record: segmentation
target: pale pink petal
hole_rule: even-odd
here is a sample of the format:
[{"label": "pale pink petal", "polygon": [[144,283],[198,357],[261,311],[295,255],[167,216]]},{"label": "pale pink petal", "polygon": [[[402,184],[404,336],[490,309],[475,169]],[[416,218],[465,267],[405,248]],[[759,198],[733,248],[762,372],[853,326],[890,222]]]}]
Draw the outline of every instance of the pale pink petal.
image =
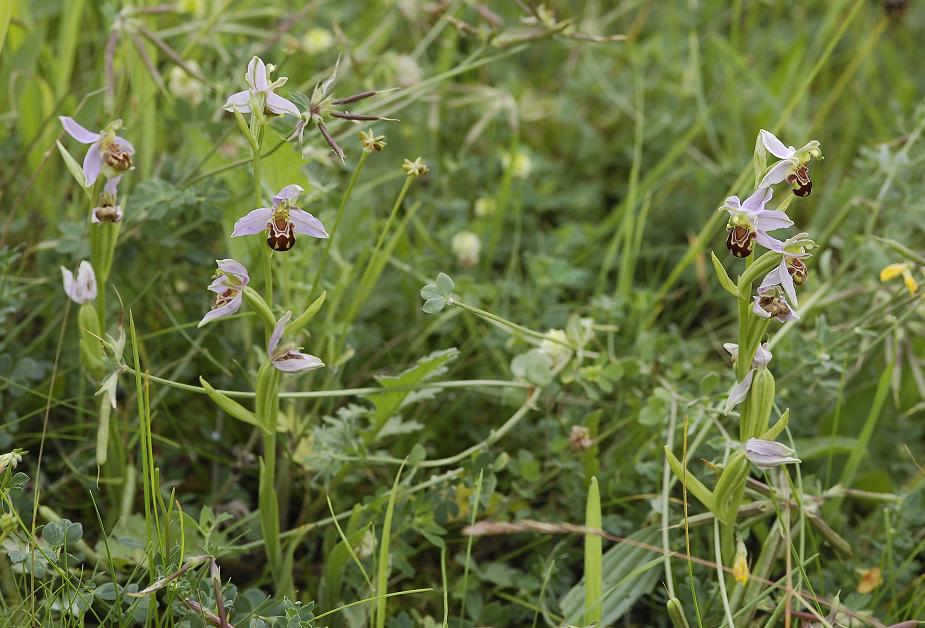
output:
[{"label": "pale pink petal", "polygon": [[755,296],[753,300],[753,305],[752,309],[753,313],[762,318],[767,319],[771,317],[771,314],[762,308],[759,303],[759,297]]},{"label": "pale pink petal", "polygon": [[83,171],[85,176],[86,184],[88,187],[94,184],[98,177],[102,167],[102,154],[99,145],[95,143],[89,149],[83,162]]},{"label": "pale pink petal", "polygon": [[60,269],[62,274],[64,291],[71,300],[77,302],[76,294],[74,291],[74,277],[72,272],[61,265]]},{"label": "pale pink petal", "polygon": [[245,90],[230,95],[222,109],[232,112],[236,109],[242,113],[250,113],[250,90]]},{"label": "pale pink petal", "polygon": [[236,222],[233,229],[232,237],[236,237],[260,233],[266,229],[272,216],[272,208],[258,208],[250,212]]},{"label": "pale pink petal", "polygon": [[771,360],[773,356],[768,347],[767,343],[762,343],[757,349],[754,357],[752,363],[753,368],[765,368]]},{"label": "pale pink petal", "polygon": [[779,272],[780,280],[780,284],[788,298],[791,309],[799,306],[794,283],[792,277],[788,271],[784,262],[782,260],[780,267],[783,269]]},{"label": "pale pink petal", "polygon": [[725,404],[724,413],[728,414],[731,410],[742,402],[746,397],[749,391],[754,375],[754,370],[749,370],[743,380],[735,385],[730,392]]},{"label": "pale pink petal", "polygon": [[246,285],[249,281],[249,274],[245,266],[239,262],[233,259],[223,259],[221,260],[216,260],[217,265],[220,270],[235,277],[241,281],[242,285]]},{"label": "pale pink petal", "polygon": [[296,117],[300,117],[301,113],[295,104],[283,97],[278,95],[271,91],[266,91],[266,106],[272,113],[281,114],[287,113]]},{"label": "pale pink petal", "polygon": [[134,156],[135,150],[132,144],[127,140],[121,137],[116,136],[113,140],[113,144],[120,150],[129,154]]},{"label": "pale pink petal", "polygon": [[791,174],[795,171],[797,164],[789,160],[783,160],[774,165],[763,178],[759,184],[759,187],[765,188],[783,181]]},{"label": "pale pink petal", "polygon": [[82,143],[87,144],[93,143],[101,137],[99,133],[95,133],[90,131],[79,124],[73,118],[65,116],[60,116],[59,118],[65,130],[76,140]]},{"label": "pale pink petal", "polygon": [[794,223],[785,212],[777,210],[767,210],[759,213],[754,220],[754,225],[758,231],[773,231],[779,229],[791,227]]},{"label": "pale pink petal", "polygon": [[327,238],[328,234],[320,221],[309,213],[297,208],[290,209],[290,220],[295,227],[296,234],[305,234],[317,238]]},{"label": "pale pink petal", "polygon": [[758,230],[756,233],[756,240],[759,245],[769,250],[776,252],[781,253],[783,249],[783,244],[781,241],[770,236],[762,230]]},{"label": "pale pink petal", "polygon": [[268,342],[268,356],[272,359],[275,351],[278,346],[286,325],[287,325],[292,316],[291,311],[287,311],[277,322],[272,332]]},{"label": "pale pink petal", "polygon": [[786,464],[799,463],[799,459],[793,456],[796,452],[792,449],[778,442],[751,438],[744,444],[743,449],[748,460],[761,469],[768,469]]},{"label": "pale pink petal", "polygon": [[197,326],[201,328],[205,325],[214,320],[227,317],[236,313],[241,307],[243,300],[243,295],[239,292],[227,303],[219,308],[213,309],[206,313]]},{"label": "pale pink petal", "polygon": [[77,273],[76,284],[77,289],[84,302],[94,300],[97,295],[97,285],[94,270],[90,262],[84,260],[80,262]]},{"label": "pale pink petal", "polygon": [[251,60],[248,65],[247,77],[247,81],[252,88],[256,91],[264,91],[268,88],[266,69],[266,65],[260,58],[255,56]]},{"label": "pale pink petal", "polygon": [[119,175],[108,179],[104,187],[104,193],[105,193],[113,197],[117,196],[117,187],[123,175]]},{"label": "pale pink petal", "polygon": [[293,349],[287,352],[285,356],[273,360],[273,364],[278,370],[286,372],[298,372],[323,367],[324,365],[320,359],[311,355],[302,353]]},{"label": "pale pink petal", "polygon": [[790,275],[787,271],[785,262],[781,260],[781,263],[766,275],[758,288],[758,293],[763,294],[764,293],[774,286],[781,285],[781,274]]},{"label": "pale pink petal", "polygon": [[787,147],[773,134],[761,128],[760,133],[761,139],[764,146],[771,154],[780,159],[787,159],[793,156],[795,149],[792,147]]},{"label": "pale pink petal", "polygon": [[295,199],[302,193],[303,189],[302,187],[296,184],[289,184],[280,190],[273,198],[273,203],[276,207],[281,201],[288,200],[290,201]]},{"label": "pale pink petal", "polygon": [[741,203],[739,197],[734,195],[725,199],[724,203],[724,207],[728,210],[737,210],[741,209]]},{"label": "pale pink petal", "polygon": [[736,361],[738,357],[738,344],[734,343],[723,343],[723,347],[731,356],[732,361]]},{"label": "pale pink petal", "polygon": [[742,203],[742,208],[750,213],[763,210],[765,205],[771,200],[773,194],[771,188],[760,187],[755,191]]}]

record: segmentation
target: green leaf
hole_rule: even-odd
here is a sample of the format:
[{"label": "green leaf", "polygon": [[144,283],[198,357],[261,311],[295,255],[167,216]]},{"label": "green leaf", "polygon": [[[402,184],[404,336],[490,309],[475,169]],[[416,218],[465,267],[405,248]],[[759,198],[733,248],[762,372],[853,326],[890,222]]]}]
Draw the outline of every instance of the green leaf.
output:
[{"label": "green leaf", "polygon": [[[634,544],[616,544],[602,555],[603,593],[601,609],[600,626],[616,626],[618,621],[638,600],[651,591],[656,584],[661,570],[654,568],[664,564],[664,559],[660,556],[653,559],[650,551]],[[579,626],[588,625],[582,621],[585,607],[585,582],[584,578],[560,600],[560,605],[567,624]],[[651,527],[636,531],[628,539],[643,544],[652,544],[657,542],[659,531]]]},{"label": "green leaf", "polygon": [[511,372],[516,377],[539,386],[547,386],[553,381],[553,374],[548,357],[537,349],[532,350],[515,356],[511,362]]},{"label": "green leaf", "polygon": [[420,293],[422,298],[426,300],[435,299],[442,299],[443,295],[440,293],[435,284],[427,284],[421,289]]},{"label": "green leaf", "polygon": [[740,294],[734,282],[730,278],[715,253],[711,251],[711,258],[714,270],[721,285],[728,293],[737,298],[740,298]]},{"label": "green leaf", "polygon": [[398,388],[403,389],[394,392],[370,395],[369,398],[375,409],[371,417],[371,426],[368,436],[370,440],[374,439],[390,417],[394,415],[412,392],[416,385],[440,375],[445,372],[447,364],[458,356],[458,351],[455,347],[445,350],[434,352],[418,360],[415,365],[395,376],[376,376],[377,382],[384,388]]},{"label": "green leaf", "polygon": [[[584,570],[585,592],[584,625],[598,625],[601,621],[603,589],[602,554],[602,539],[599,535],[585,534]],[[597,478],[592,476],[587,497],[585,526],[589,528],[601,529],[602,525],[600,495]]]},{"label": "green leaf", "polygon": [[438,274],[435,285],[440,294],[445,297],[449,297],[455,286],[454,281],[446,274],[442,272]]},{"label": "green leaf", "polygon": [[82,538],[82,524],[65,519],[51,522],[45,525],[42,532],[42,538],[53,547],[72,546]]},{"label": "green leaf", "polygon": [[256,427],[264,428],[258,421],[254,413],[229,397],[213,388],[204,378],[200,377],[199,381],[206,393],[213,401],[221,409],[231,416]]},{"label": "green leaf", "polygon": [[438,313],[443,310],[446,305],[446,299],[442,297],[433,298],[427,299],[422,307],[423,311],[428,314],[433,314]]},{"label": "green leaf", "polygon": [[64,147],[60,141],[56,141],[57,147],[65,163],[66,167],[90,200],[92,199],[90,188],[86,183],[86,179],[82,168]]},{"label": "green leaf", "polygon": [[311,321],[318,312],[326,300],[326,290],[320,296],[313,301],[303,313],[293,320],[286,326],[285,335],[289,336],[299,331]]}]

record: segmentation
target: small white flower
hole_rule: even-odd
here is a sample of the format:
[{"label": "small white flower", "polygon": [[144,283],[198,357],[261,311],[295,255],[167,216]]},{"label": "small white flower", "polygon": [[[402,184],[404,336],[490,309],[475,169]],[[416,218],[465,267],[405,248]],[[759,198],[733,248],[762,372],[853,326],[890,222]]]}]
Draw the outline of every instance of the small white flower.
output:
[{"label": "small white flower", "polygon": [[538,350],[542,354],[548,359],[552,368],[554,369],[566,363],[572,357],[572,350],[569,346],[569,338],[565,331],[558,329],[550,329],[544,334],[544,338],[540,343]]},{"label": "small white flower", "polygon": [[457,258],[457,262],[460,266],[467,267],[473,267],[478,264],[481,245],[478,235],[470,231],[460,231],[454,235],[451,241],[451,247]]},{"label": "small white flower", "polygon": [[316,27],[309,29],[302,39],[302,47],[304,51],[310,54],[316,54],[324,51],[330,48],[334,43],[334,37],[331,32],[323,28]]},{"label": "small white flower", "polygon": [[[177,99],[186,101],[195,107],[199,105],[204,99],[204,88],[203,83],[192,76],[183,68],[175,66],[168,71],[168,91]],[[186,61],[186,65],[197,74],[202,74],[199,64],[195,60]]]}]

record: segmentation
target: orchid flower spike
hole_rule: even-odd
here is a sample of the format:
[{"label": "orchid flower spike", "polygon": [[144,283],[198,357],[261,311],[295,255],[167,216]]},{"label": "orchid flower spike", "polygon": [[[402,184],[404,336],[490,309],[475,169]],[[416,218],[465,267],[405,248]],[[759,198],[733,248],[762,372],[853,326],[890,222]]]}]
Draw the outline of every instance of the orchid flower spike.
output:
[{"label": "orchid flower spike", "polygon": [[86,187],[93,186],[101,171],[108,177],[116,177],[133,167],[134,147],[126,140],[116,135],[117,131],[122,128],[122,120],[115,120],[98,133],[90,131],[79,124],[71,117],[62,116],[58,118],[69,135],[79,142],[90,145],[83,162],[83,169]]},{"label": "orchid flower spike", "polygon": [[760,469],[765,470],[786,464],[797,463],[801,462],[799,458],[794,457],[795,451],[789,447],[781,443],[774,441],[769,441],[755,438],[751,438],[744,444],[743,449],[747,459]]},{"label": "orchid flower spike", "polygon": [[765,209],[773,194],[771,188],[759,188],[743,202],[736,196],[730,196],[725,201],[723,207],[729,214],[727,243],[727,247],[734,256],[744,258],[751,254],[755,241],[767,249],[780,252],[783,246],[782,242],[768,235],[769,231],[790,227],[794,224],[783,211]]},{"label": "orchid flower spike", "polygon": [[[743,378],[730,392],[725,405],[724,411],[727,415],[734,408],[744,401],[749,391],[756,372],[759,369],[766,368],[772,358],[772,354],[768,348],[767,343],[762,343],[757,349],[753,358],[751,368]],[[723,343],[724,349],[730,353],[734,363],[738,358],[739,346],[734,343]]]},{"label": "orchid flower spike", "polygon": [[291,343],[280,346],[280,341],[286,326],[291,318],[291,312],[287,311],[276,324],[268,342],[268,355],[275,368],[284,372],[298,372],[323,367],[324,365],[319,358],[300,352],[298,347]]},{"label": "orchid flower spike", "polygon": [[808,162],[814,158],[818,160],[822,158],[820,143],[814,139],[799,149],[789,146],[785,146],[774,134],[762,128],[759,133],[760,140],[765,149],[780,160],[770,168],[761,181],[758,187],[767,187],[785,181],[792,185],[794,195],[802,198],[810,195],[812,188],[812,182],[809,175]]},{"label": "orchid flower spike", "polygon": [[208,289],[216,294],[214,298],[210,311],[206,313],[197,327],[202,327],[211,321],[233,315],[240,309],[243,301],[243,291],[249,282],[249,275],[247,269],[240,263],[232,259],[216,260],[218,268]]},{"label": "orchid flower spike", "polygon": [[780,285],[792,305],[798,306],[795,285],[804,285],[807,279],[807,269],[803,260],[811,255],[807,251],[816,245],[805,232],[784,241],[782,248],[782,259],[779,265],[770,271],[764,278],[758,289],[759,294],[766,292],[776,285]]},{"label": "orchid flower spike", "polygon": [[295,234],[303,234],[322,239],[329,237],[321,222],[311,214],[294,205],[303,188],[291,183],[282,189],[273,197],[272,208],[259,208],[253,210],[238,220],[235,224],[232,237],[236,237],[256,234],[266,230],[268,247],[277,251],[287,251],[294,246],[296,239]]},{"label": "orchid flower spike", "polygon": [[97,286],[94,269],[90,263],[86,261],[80,261],[76,275],[76,279],[71,271],[63,267],[61,269],[64,289],[68,297],[74,302],[78,304],[83,304],[93,301],[97,296]]},{"label": "orchid flower spike", "polygon": [[99,197],[99,205],[91,210],[91,222],[97,224],[104,222],[120,222],[123,218],[123,212],[117,201],[117,186],[122,177],[120,175],[108,179],[102,192]]},{"label": "orchid flower spike", "polygon": [[789,303],[783,297],[785,293],[778,284],[776,284],[763,289],[759,288],[758,293],[753,299],[753,304],[752,311],[758,316],[762,318],[769,318],[774,317],[781,323],[800,319],[795,309],[796,303]]},{"label": "orchid flower spike", "polygon": [[254,56],[249,63],[245,77],[248,89],[233,94],[229,96],[223,108],[227,111],[233,112],[236,108],[240,113],[251,113],[254,107],[275,114],[289,114],[297,117],[301,115],[297,106],[292,102],[276,94],[274,90],[284,85],[287,81],[287,77],[281,77],[270,83],[268,77],[275,68],[271,65],[267,65],[258,57]]}]

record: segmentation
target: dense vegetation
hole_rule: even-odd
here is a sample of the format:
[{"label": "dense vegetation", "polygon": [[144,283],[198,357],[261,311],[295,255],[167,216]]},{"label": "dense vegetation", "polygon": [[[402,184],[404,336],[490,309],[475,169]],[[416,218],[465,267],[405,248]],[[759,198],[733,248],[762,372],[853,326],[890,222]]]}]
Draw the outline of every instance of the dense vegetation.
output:
[{"label": "dense vegetation", "polygon": [[[922,271],[925,267],[925,80],[920,61],[925,9],[910,1],[743,2],[390,0],[339,2],[3,0],[0,8],[0,447],[0,624],[14,626],[775,626],[915,626],[925,615],[925,484]],[[749,358],[729,363],[728,342]]]}]

